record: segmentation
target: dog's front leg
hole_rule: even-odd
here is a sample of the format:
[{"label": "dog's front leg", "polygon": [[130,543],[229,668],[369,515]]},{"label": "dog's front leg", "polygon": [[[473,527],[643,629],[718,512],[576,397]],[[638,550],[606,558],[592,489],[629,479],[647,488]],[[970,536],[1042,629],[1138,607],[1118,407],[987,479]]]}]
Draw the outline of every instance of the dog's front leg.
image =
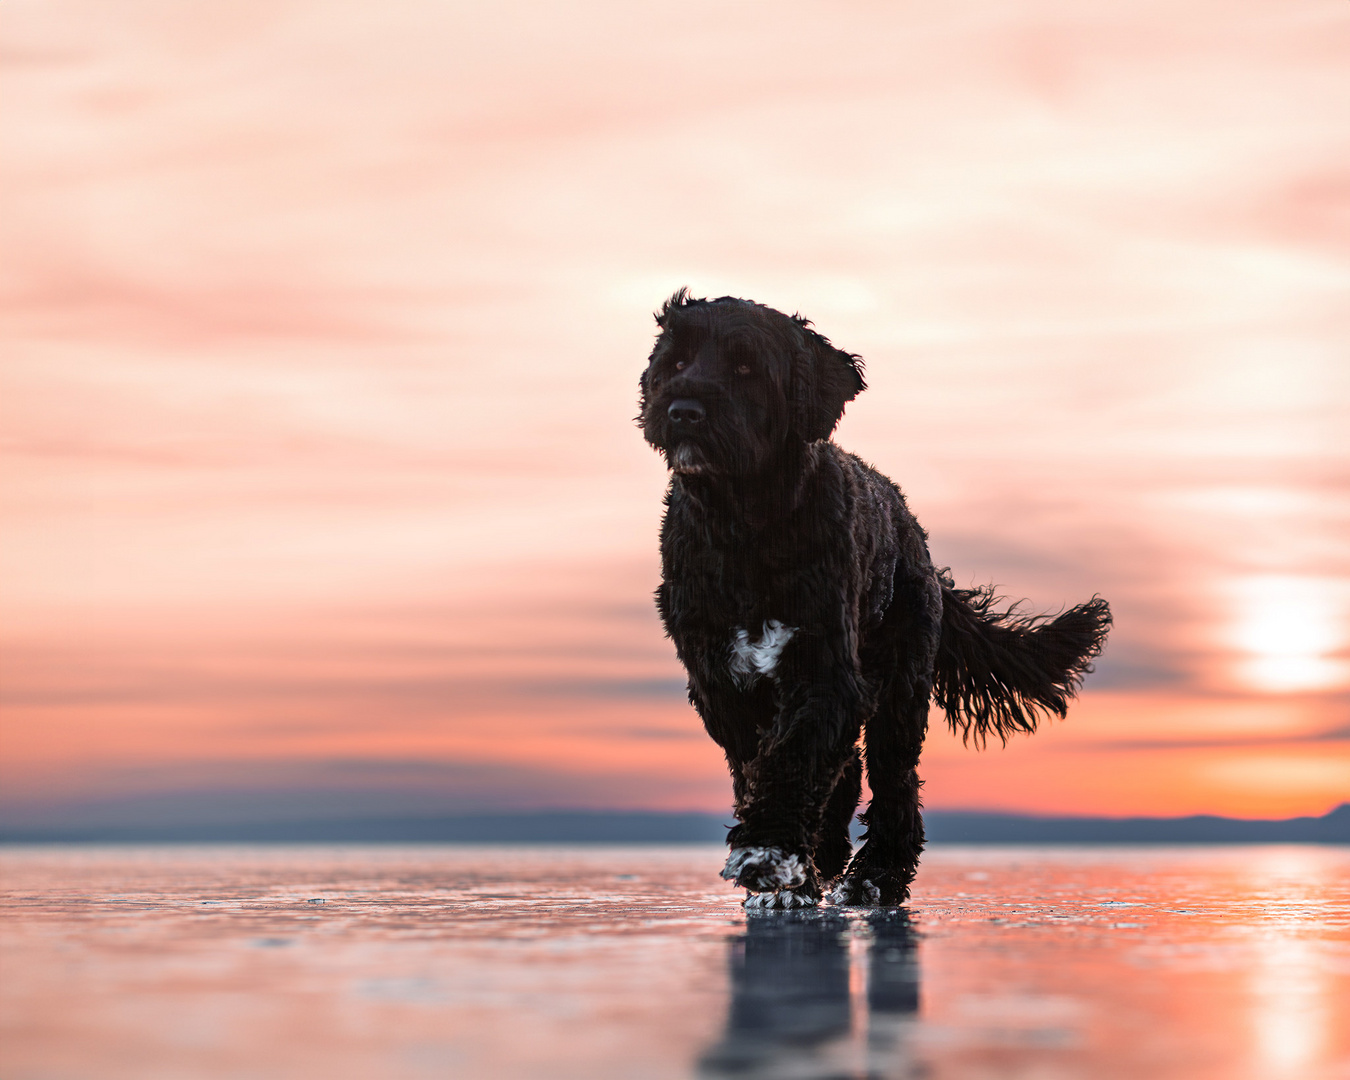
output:
[{"label": "dog's front leg", "polygon": [[841,663],[837,651],[812,646],[809,640],[785,655],[776,682],[779,707],[773,723],[761,736],[757,754],[745,767],[745,798],[737,807],[739,822],[727,836],[732,849],[722,876],[759,895],[746,903],[755,906],[810,906],[820,901],[821,887],[813,860],[825,806],[853,752],[860,732],[863,695],[854,663]]}]

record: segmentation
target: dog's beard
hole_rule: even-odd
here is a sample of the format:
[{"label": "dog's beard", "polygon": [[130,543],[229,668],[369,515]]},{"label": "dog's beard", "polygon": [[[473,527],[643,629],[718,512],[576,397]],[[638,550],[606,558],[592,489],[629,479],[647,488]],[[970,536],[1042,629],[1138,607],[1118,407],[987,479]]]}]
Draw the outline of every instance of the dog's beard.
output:
[{"label": "dog's beard", "polygon": [[700,475],[708,472],[708,462],[702,451],[697,445],[690,442],[680,442],[669,452],[669,461],[672,471],[681,475]]},{"label": "dog's beard", "polygon": [[683,438],[664,449],[667,465],[674,474],[685,477],[734,477],[755,475],[769,455],[768,448],[758,441]]}]

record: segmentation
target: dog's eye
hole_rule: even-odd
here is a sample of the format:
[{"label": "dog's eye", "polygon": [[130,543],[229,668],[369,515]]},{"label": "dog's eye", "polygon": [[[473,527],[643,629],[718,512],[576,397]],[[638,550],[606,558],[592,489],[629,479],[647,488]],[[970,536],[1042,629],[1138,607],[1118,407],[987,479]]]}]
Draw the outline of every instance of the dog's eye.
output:
[{"label": "dog's eye", "polygon": [[676,362],[674,366],[676,370],[683,370],[686,366],[686,361],[682,360]]}]

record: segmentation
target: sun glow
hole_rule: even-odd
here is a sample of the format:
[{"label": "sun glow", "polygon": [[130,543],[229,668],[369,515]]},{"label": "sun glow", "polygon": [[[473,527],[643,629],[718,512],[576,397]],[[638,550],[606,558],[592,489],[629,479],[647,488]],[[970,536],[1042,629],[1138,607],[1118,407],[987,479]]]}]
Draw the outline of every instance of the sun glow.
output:
[{"label": "sun glow", "polygon": [[1350,664],[1335,655],[1345,642],[1347,583],[1337,579],[1276,575],[1247,577],[1236,585],[1237,615],[1231,640],[1246,654],[1239,667],[1244,680],[1257,688],[1274,692],[1287,692],[1328,689],[1350,682]]}]

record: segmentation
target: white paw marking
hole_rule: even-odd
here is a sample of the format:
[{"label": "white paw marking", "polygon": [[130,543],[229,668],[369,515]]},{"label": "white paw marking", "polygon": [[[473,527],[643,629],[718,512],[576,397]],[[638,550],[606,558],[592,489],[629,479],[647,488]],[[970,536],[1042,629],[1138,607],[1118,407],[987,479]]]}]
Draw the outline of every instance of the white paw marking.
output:
[{"label": "white paw marking", "polygon": [[767,884],[776,889],[792,888],[805,882],[807,875],[806,868],[797,854],[790,855],[775,847],[746,847],[732,849],[721,874],[724,879],[735,881],[748,866],[759,868],[759,875]]},{"label": "white paw marking", "polygon": [[880,901],[880,889],[871,882],[866,880],[859,882],[842,881],[828,894],[827,899],[831,904],[839,906],[877,905]]},{"label": "white paw marking", "polygon": [[819,900],[811,895],[787,889],[772,892],[749,895],[743,902],[744,908],[755,910],[785,910],[818,906]]},{"label": "white paw marking", "polygon": [[785,626],[780,620],[770,619],[764,623],[762,632],[758,640],[751,642],[747,629],[737,628],[731,645],[732,656],[728,666],[735,682],[742,687],[747,687],[760,677],[773,676],[783,649],[790,641],[798,628]]}]

